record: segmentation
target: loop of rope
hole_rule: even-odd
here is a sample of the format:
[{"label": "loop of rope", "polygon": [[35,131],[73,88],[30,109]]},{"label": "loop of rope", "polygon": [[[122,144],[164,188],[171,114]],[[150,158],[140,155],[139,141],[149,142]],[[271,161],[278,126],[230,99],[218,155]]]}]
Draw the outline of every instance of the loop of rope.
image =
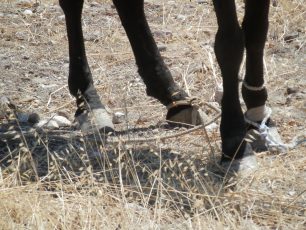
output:
[{"label": "loop of rope", "polygon": [[189,99],[178,101],[167,106],[167,109],[169,109],[168,106],[172,108],[177,106],[180,105],[187,105],[196,106],[199,110],[201,106],[206,105],[217,113],[217,115],[207,122],[204,123],[197,126],[195,126],[187,130],[182,131],[178,133],[166,135],[164,136],[156,136],[149,138],[142,138],[128,139],[124,139],[116,137],[111,140],[108,141],[108,143],[128,142],[146,142],[150,141],[163,140],[167,139],[174,138],[184,135],[206,127],[217,121],[221,116],[221,112],[218,108],[213,105],[212,105],[207,102],[199,100],[201,99],[195,98],[189,98]]},{"label": "loop of rope", "polygon": [[253,91],[260,91],[264,89],[265,87],[264,83],[263,85],[258,87],[254,86],[247,85],[249,84],[245,82],[247,81],[244,80],[243,82],[243,86],[247,89]]},{"label": "loop of rope", "polygon": [[194,97],[189,97],[191,98],[187,98],[183,100],[175,101],[174,101],[165,107],[168,109],[168,110],[178,106],[187,105],[188,105],[198,108],[200,107],[202,103],[201,102],[198,98]]}]

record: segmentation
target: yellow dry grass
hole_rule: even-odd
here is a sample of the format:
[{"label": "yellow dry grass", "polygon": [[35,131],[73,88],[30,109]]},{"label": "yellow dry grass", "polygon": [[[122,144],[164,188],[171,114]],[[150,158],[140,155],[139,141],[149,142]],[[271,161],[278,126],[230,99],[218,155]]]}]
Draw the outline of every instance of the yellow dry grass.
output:
[{"label": "yellow dry grass", "polygon": [[[71,132],[65,131],[39,134],[29,137],[23,136],[0,143],[0,229],[306,229],[306,145],[302,144],[285,154],[265,153],[258,155],[260,169],[244,178],[222,177],[216,173],[217,162],[220,157],[220,143],[218,130],[209,131],[207,137],[202,130],[175,138],[144,143],[119,143],[104,148],[91,140],[73,139]],[[65,86],[68,67],[67,42],[63,14],[55,1],[38,1],[40,6],[26,5],[16,5],[16,1],[6,0],[0,2],[0,61],[2,72],[0,84],[0,95],[8,95],[22,110],[35,111],[46,117],[57,111],[72,117],[74,110],[74,102]],[[118,125],[119,130],[129,130],[128,138],[157,136],[181,130],[168,131],[159,126],[165,116],[165,109],[157,102],[145,96],[145,89],[137,74],[132,53],[115,11],[107,0],[87,2],[84,9],[84,29],[88,57],[99,93],[104,102],[115,111],[124,111],[128,116],[124,124]],[[174,75],[177,82],[192,95],[210,101],[221,78],[212,48],[216,29],[215,17],[211,3],[198,4],[194,1],[160,1],[146,2],[147,16],[158,43],[165,45],[167,49],[162,54]],[[305,84],[305,0],[282,1],[273,1],[270,14],[270,30],[265,57],[265,72],[270,95],[269,101],[285,143],[296,137],[305,135]],[[26,16],[22,13],[28,8],[36,10],[32,16]],[[237,8],[241,19],[243,11],[243,3],[239,0]],[[298,93],[291,95],[286,94],[287,87],[297,89]]]}]

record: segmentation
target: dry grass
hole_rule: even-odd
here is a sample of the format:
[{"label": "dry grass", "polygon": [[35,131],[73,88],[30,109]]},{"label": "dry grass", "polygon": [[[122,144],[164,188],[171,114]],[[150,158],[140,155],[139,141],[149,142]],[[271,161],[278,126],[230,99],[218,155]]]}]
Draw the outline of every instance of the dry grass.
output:
[{"label": "dry grass", "polygon": [[[261,169],[245,178],[222,177],[218,172],[216,163],[220,156],[220,143],[218,130],[209,131],[207,138],[202,130],[171,139],[153,141],[145,143],[125,143],[121,142],[103,147],[96,141],[74,136],[70,129],[48,132],[38,132],[34,135],[6,139],[1,135],[0,147],[0,229],[306,229],[306,145],[302,144],[285,154],[263,153],[258,156]],[[0,95],[8,95],[21,110],[35,111],[44,116],[49,116],[57,110],[71,118],[74,112],[74,102],[65,86],[68,68],[67,45],[63,14],[54,1],[43,1],[32,16],[25,16],[21,13],[28,7],[16,6],[16,1],[7,0],[0,2],[0,66],[1,70]],[[137,74],[132,53],[115,11],[107,0],[93,5],[86,3],[84,17],[84,27],[88,57],[98,90],[104,102],[115,111],[123,111],[128,115],[126,121],[116,127],[126,137],[133,139],[176,133],[182,130],[167,130],[163,124],[165,109],[153,99],[145,96],[145,89]],[[192,95],[212,102],[216,84],[220,83],[220,74],[212,50],[216,28],[215,16],[210,2],[200,5],[195,2],[179,0],[175,4],[170,1],[151,1],[146,4],[148,18],[158,43],[166,45],[167,49],[162,53],[175,76],[176,81]],[[265,58],[267,82],[270,94],[269,101],[285,141],[291,141],[295,136],[305,135],[305,67],[305,0],[284,1],[274,1],[275,6],[271,8],[271,23]],[[11,129],[29,129],[1,119],[0,131]],[[297,89],[297,93],[288,95],[285,90],[289,87]],[[238,1],[238,9],[241,19],[243,4]]]}]

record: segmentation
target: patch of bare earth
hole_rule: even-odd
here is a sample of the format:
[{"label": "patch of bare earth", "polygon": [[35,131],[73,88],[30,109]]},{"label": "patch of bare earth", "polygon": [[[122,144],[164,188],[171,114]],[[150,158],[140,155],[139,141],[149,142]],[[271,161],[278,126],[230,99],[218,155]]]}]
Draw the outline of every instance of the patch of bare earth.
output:
[{"label": "patch of bare earth", "polygon": [[[41,129],[37,130],[7,119],[2,113],[0,120],[0,229],[306,229],[306,146],[303,142],[285,154],[265,152],[258,155],[260,169],[245,178],[225,177],[219,174],[217,164],[220,157],[220,141],[218,129],[211,127],[206,132],[202,129],[182,135],[184,128],[168,130],[164,123],[166,109],[155,100],[146,96],[144,84],[139,78],[131,50],[115,10],[109,1],[87,1],[84,7],[83,25],[88,57],[96,85],[103,101],[115,112],[122,112],[127,116],[116,128],[121,137],[103,147],[98,138],[87,139],[69,127],[53,130]],[[49,118],[56,112],[73,121],[74,101],[67,88],[68,60],[67,40],[63,13],[55,1],[29,1],[1,0],[0,5],[0,96],[8,96],[19,111],[36,112],[43,118]],[[158,45],[163,49],[162,53],[176,80],[190,94],[215,105],[213,94],[221,81],[220,73],[213,51],[214,35],[217,28],[211,1],[179,1],[150,1],[145,4],[147,16]],[[266,84],[269,90],[269,105],[273,108],[274,116],[285,143],[305,138],[306,101],[305,10],[305,0],[273,1],[270,14],[270,31],[266,45],[265,62]],[[236,6],[241,20],[245,6],[239,1]],[[211,120],[217,113],[204,106]],[[240,73],[243,78],[244,62]],[[160,138],[171,134],[172,138]],[[6,132],[15,129],[15,134]]]}]

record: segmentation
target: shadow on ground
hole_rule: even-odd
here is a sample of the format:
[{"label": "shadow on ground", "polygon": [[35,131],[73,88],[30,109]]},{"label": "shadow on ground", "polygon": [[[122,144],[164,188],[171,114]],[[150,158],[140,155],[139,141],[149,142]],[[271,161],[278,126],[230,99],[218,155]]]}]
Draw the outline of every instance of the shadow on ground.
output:
[{"label": "shadow on ground", "polygon": [[[99,137],[95,138],[83,136],[78,132],[70,129],[49,130],[43,129],[38,130],[26,125],[19,126],[15,121],[0,126],[0,164],[4,177],[8,175],[15,175],[21,185],[34,181],[60,181],[64,183],[79,182],[81,178],[90,178],[91,183],[106,183],[115,186],[125,188],[124,195],[134,200],[141,200],[145,196],[149,204],[154,204],[162,200],[169,205],[179,206],[186,211],[192,211],[195,204],[201,199],[201,207],[211,208],[211,197],[219,197],[224,190],[232,189],[234,185],[229,187],[227,182],[232,178],[225,179],[213,158],[207,160],[207,156],[202,158],[190,152],[179,153],[167,148],[161,148],[157,142],[149,143],[139,143],[135,142],[129,143],[117,142],[104,145],[102,140],[99,141]],[[116,135],[127,135],[127,133],[147,132],[155,128],[151,126],[147,128],[135,129],[116,133]],[[49,184],[48,189],[56,189]]]}]

